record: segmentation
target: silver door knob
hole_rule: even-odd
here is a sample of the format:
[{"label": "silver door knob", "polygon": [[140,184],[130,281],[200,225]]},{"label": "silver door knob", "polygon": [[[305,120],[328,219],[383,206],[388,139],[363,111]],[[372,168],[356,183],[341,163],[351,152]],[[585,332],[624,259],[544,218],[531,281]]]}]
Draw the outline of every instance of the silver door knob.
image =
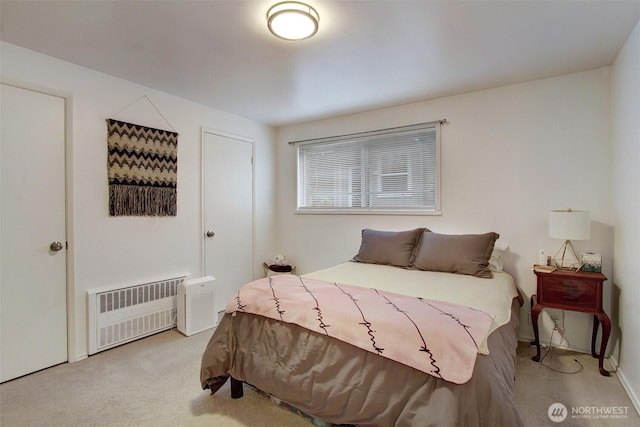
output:
[{"label": "silver door knob", "polygon": [[62,250],[64,246],[62,242],[56,241],[55,241],[50,244],[50,250],[56,252]]},{"label": "silver door knob", "polygon": [[211,231],[207,231],[206,233],[206,237],[210,238],[215,236],[215,232]]}]

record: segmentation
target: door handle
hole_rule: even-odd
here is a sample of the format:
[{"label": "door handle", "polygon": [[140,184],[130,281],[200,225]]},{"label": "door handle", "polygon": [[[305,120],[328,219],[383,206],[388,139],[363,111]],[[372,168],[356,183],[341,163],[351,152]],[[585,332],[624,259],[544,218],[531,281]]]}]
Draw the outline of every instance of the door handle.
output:
[{"label": "door handle", "polygon": [[58,251],[62,250],[64,246],[62,242],[56,241],[55,241],[51,243],[49,247],[51,251],[57,252]]},{"label": "door handle", "polygon": [[211,231],[208,231],[205,233],[206,237],[211,238],[215,236],[215,232]]}]

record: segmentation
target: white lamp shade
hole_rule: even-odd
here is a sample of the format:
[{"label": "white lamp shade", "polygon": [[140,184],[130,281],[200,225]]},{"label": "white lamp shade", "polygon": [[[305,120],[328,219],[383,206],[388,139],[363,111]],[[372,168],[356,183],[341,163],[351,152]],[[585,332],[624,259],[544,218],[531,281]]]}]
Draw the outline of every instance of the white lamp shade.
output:
[{"label": "white lamp shade", "polygon": [[590,212],[586,211],[570,210],[553,210],[549,212],[549,237],[567,240],[585,240],[590,238],[591,223]]}]

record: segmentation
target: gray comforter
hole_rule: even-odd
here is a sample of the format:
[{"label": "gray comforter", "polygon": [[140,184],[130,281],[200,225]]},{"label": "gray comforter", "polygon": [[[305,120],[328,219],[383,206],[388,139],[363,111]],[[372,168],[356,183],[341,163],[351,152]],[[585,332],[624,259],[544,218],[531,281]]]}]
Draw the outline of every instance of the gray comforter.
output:
[{"label": "gray comforter", "polygon": [[294,325],[250,314],[238,313],[225,315],[216,329],[203,355],[201,369],[201,383],[203,388],[214,392],[222,386],[229,376],[248,383],[311,415],[335,424],[351,424],[359,426],[522,426],[522,421],[515,407],[514,385],[515,377],[515,350],[517,346],[520,301],[513,299],[511,321],[493,332],[488,339],[489,355],[478,355],[471,380],[459,385],[447,382],[388,359]]}]

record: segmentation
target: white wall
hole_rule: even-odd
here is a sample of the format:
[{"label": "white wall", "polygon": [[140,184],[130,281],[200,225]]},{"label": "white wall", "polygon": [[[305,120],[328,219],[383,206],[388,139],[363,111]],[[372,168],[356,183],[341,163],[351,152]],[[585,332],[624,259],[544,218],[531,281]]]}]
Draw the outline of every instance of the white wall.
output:
[{"label": "white wall", "polygon": [[[185,273],[193,278],[202,275],[202,253],[200,160],[201,128],[206,127],[254,139],[256,148],[256,264],[254,268],[256,275],[261,274],[261,261],[272,254],[271,242],[274,238],[274,153],[273,130],[266,126],[154,90],[8,44],[0,44],[3,81],[34,87],[69,97],[70,129],[68,142],[71,197],[69,217],[70,267],[69,276],[72,293],[70,348],[70,360],[76,360],[86,356],[86,290],[97,287],[133,283]],[[178,213],[176,217],[108,217],[106,127],[105,119],[111,117],[140,124],[167,129],[168,125],[146,100],[125,108],[143,95],[147,96],[180,136],[178,144]]]},{"label": "white wall", "polygon": [[[510,272],[525,295],[527,302],[521,313],[521,338],[528,339],[534,336],[528,320],[528,299],[535,291],[535,277],[531,270],[541,248],[552,256],[563,242],[548,237],[547,220],[549,210],[568,208],[590,210],[592,217],[592,236],[589,241],[574,241],[577,251],[587,250],[603,254],[604,274],[611,276],[613,247],[610,188],[610,129],[609,68],[520,84],[281,128],[278,132],[278,223],[280,250],[296,263],[300,274],[348,260],[358,251],[361,228],[400,229],[423,226],[442,233],[478,233],[495,230],[511,247],[505,269]],[[442,216],[301,215],[294,214],[296,199],[296,151],[287,141],[362,131],[430,121],[445,118],[450,122],[442,127]],[[567,312],[565,316],[566,337],[574,349],[589,349],[591,334],[591,315]],[[608,308],[611,283],[605,282],[605,304]]]},{"label": "white wall", "polygon": [[[203,126],[256,139],[256,275],[260,275],[260,263],[277,252],[286,253],[302,273],[343,262],[357,253],[361,228],[402,229],[425,225],[437,232],[454,233],[497,231],[512,249],[504,269],[511,273],[527,299],[535,290],[535,279],[529,268],[542,248],[552,255],[562,242],[547,237],[547,212],[551,209],[570,207],[592,211],[592,239],[575,242],[577,249],[602,253],[605,274],[615,279],[605,283],[605,306],[614,321],[614,334],[609,349],[619,346],[616,324],[623,324],[625,337],[620,353],[620,373],[631,395],[640,390],[640,371],[635,360],[638,353],[638,316],[632,302],[639,300],[637,268],[640,208],[638,194],[640,91],[637,80],[640,45],[640,31],[637,26],[609,74],[608,68],[281,128],[274,148],[272,129],[254,122],[8,44],[0,42],[2,80],[62,94],[70,98],[71,125],[69,142],[72,196],[70,218],[72,309],[71,359],[82,358],[86,352],[85,291],[90,288],[149,279],[184,272],[194,276],[201,274],[200,185],[200,130]],[[443,119],[450,121],[442,128],[443,216],[295,215],[295,150],[288,141]],[[162,118],[124,107],[146,94],[179,133],[178,217],[172,218],[109,218],[107,206],[106,141],[105,119],[110,116],[165,128]],[[587,350],[591,337],[591,317],[578,313],[566,313],[565,332],[573,348]],[[522,311],[521,339],[531,338],[527,305]],[[615,227],[615,267],[613,260],[614,238],[613,223]]]},{"label": "white wall", "polygon": [[640,24],[639,22],[619,54],[612,68],[611,82],[612,104],[612,139],[613,143],[611,167],[612,171],[613,209],[615,232],[614,294],[619,297],[619,315],[615,306],[614,314],[618,314],[623,336],[621,344],[618,375],[635,405],[637,411],[640,412],[640,366],[638,359],[640,352],[640,316],[637,305],[640,300],[640,275],[639,270],[640,250],[640,159]]}]

